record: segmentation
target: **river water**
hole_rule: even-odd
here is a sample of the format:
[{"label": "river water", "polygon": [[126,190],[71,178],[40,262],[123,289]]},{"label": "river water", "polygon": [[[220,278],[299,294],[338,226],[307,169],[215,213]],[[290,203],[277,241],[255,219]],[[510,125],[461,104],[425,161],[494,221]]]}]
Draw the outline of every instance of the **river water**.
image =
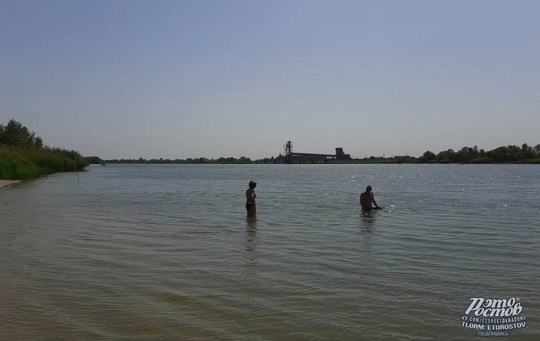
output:
[{"label": "river water", "polygon": [[[462,317],[474,298],[516,300],[526,321],[526,328],[505,329],[513,340],[540,340],[540,166],[528,165],[271,165],[114,165],[90,167],[83,173],[63,173],[32,181],[23,182],[0,190],[0,340],[457,340],[478,339],[478,329],[464,327]],[[367,215],[358,210],[359,194],[370,183],[382,210]],[[257,180],[257,218],[246,219],[244,194],[250,179]]]}]

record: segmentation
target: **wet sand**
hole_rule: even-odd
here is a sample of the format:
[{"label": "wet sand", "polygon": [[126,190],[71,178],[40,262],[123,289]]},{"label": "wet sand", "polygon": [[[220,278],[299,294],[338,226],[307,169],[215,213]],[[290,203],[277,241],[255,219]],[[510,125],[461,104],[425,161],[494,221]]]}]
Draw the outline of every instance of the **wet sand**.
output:
[{"label": "wet sand", "polygon": [[21,181],[22,180],[0,180],[0,188],[6,187],[7,186],[12,185]]}]

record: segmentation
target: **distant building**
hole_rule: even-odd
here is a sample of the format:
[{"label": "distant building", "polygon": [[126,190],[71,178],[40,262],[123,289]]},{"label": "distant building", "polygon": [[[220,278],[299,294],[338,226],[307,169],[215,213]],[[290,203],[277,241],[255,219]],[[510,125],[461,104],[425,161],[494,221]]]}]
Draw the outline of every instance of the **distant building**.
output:
[{"label": "distant building", "polygon": [[335,160],[351,160],[350,154],[345,154],[342,147],[335,148],[335,154],[329,154],[307,153],[303,153],[293,152],[292,142],[288,140],[284,146],[285,153],[284,158],[284,163],[290,163],[299,162],[297,163],[306,162],[322,161]]}]

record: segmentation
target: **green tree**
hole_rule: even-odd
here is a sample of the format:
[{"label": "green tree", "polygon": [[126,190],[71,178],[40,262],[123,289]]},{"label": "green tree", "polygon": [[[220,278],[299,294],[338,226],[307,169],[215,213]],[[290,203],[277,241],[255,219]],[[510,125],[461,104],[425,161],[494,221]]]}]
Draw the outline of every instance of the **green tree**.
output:
[{"label": "green tree", "polygon": [[97,156],[90,156],[85,158],[88,163],[91,164],[100,164],[104,161],[102,159]]},{"label": "green tree", "polygon": [[455,162],[456,160],[456,154],[453,149],[448,149],[447,151],[443,151],[439,153],[436,157],[437,160],[444,162],[448,163],[449,162]]},{"label": "green tree", "polygon": [[11,119],[6,126],[0,124],[0,144],[8,145],[26,149],[40,149],[43,147],[43,143],[42,139],[38,136],[36,136],[34,132],[30,132],[27,127],[23,126],[21,123]]},{"label": "green tree", "polygon": [[459,151],[457,152],[453,161],[462,162],[469,162],[473,159],[478,155],[477,147],[475,145],[475,148],[465,147],[464,147]]},{"label": "green tree", "polygon": [[522,150],[518,146],[512,145],[507,146],[502,146],[495,149],[487,153],[488,157],[492,158],[496,162],[514,162],[519,160],[521,156]]},{"label": "green tree", "polygon": [[529,146],[525,143],[522,145],[521,152],[521,159],[527,159],[534,158],[535,156],[535,152],[533,147]]},{"label": "green tree", "polygon": [[435,155],[434,153],[430,151],[426,151],[421,158],[421,161],[424,162],[429,162],[435,159]]}]

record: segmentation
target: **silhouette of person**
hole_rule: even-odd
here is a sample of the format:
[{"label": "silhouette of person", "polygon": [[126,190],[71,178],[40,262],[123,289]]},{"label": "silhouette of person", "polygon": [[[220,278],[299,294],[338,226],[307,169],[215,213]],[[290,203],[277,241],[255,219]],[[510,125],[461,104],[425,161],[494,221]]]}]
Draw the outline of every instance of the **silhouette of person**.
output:
[{"label": "silhouette of person", "polygon": [[380,208],[375,200],[371,185],[366,186],[366,191],[360,194],[360,203],[362,211],[371,211],[373,208],[372,204],[376,205],[375,206],[374,209],[380,209]]},{"label": "silhouette of person", "polygon": [[257,184],[255,181],[251,180],[249,183],[249,187],[246,191],[246,205],[247,215],[250,216],[255,216],[256,214],[256,201],[255,203],[256,195],[255,190],[254,190]]}]

